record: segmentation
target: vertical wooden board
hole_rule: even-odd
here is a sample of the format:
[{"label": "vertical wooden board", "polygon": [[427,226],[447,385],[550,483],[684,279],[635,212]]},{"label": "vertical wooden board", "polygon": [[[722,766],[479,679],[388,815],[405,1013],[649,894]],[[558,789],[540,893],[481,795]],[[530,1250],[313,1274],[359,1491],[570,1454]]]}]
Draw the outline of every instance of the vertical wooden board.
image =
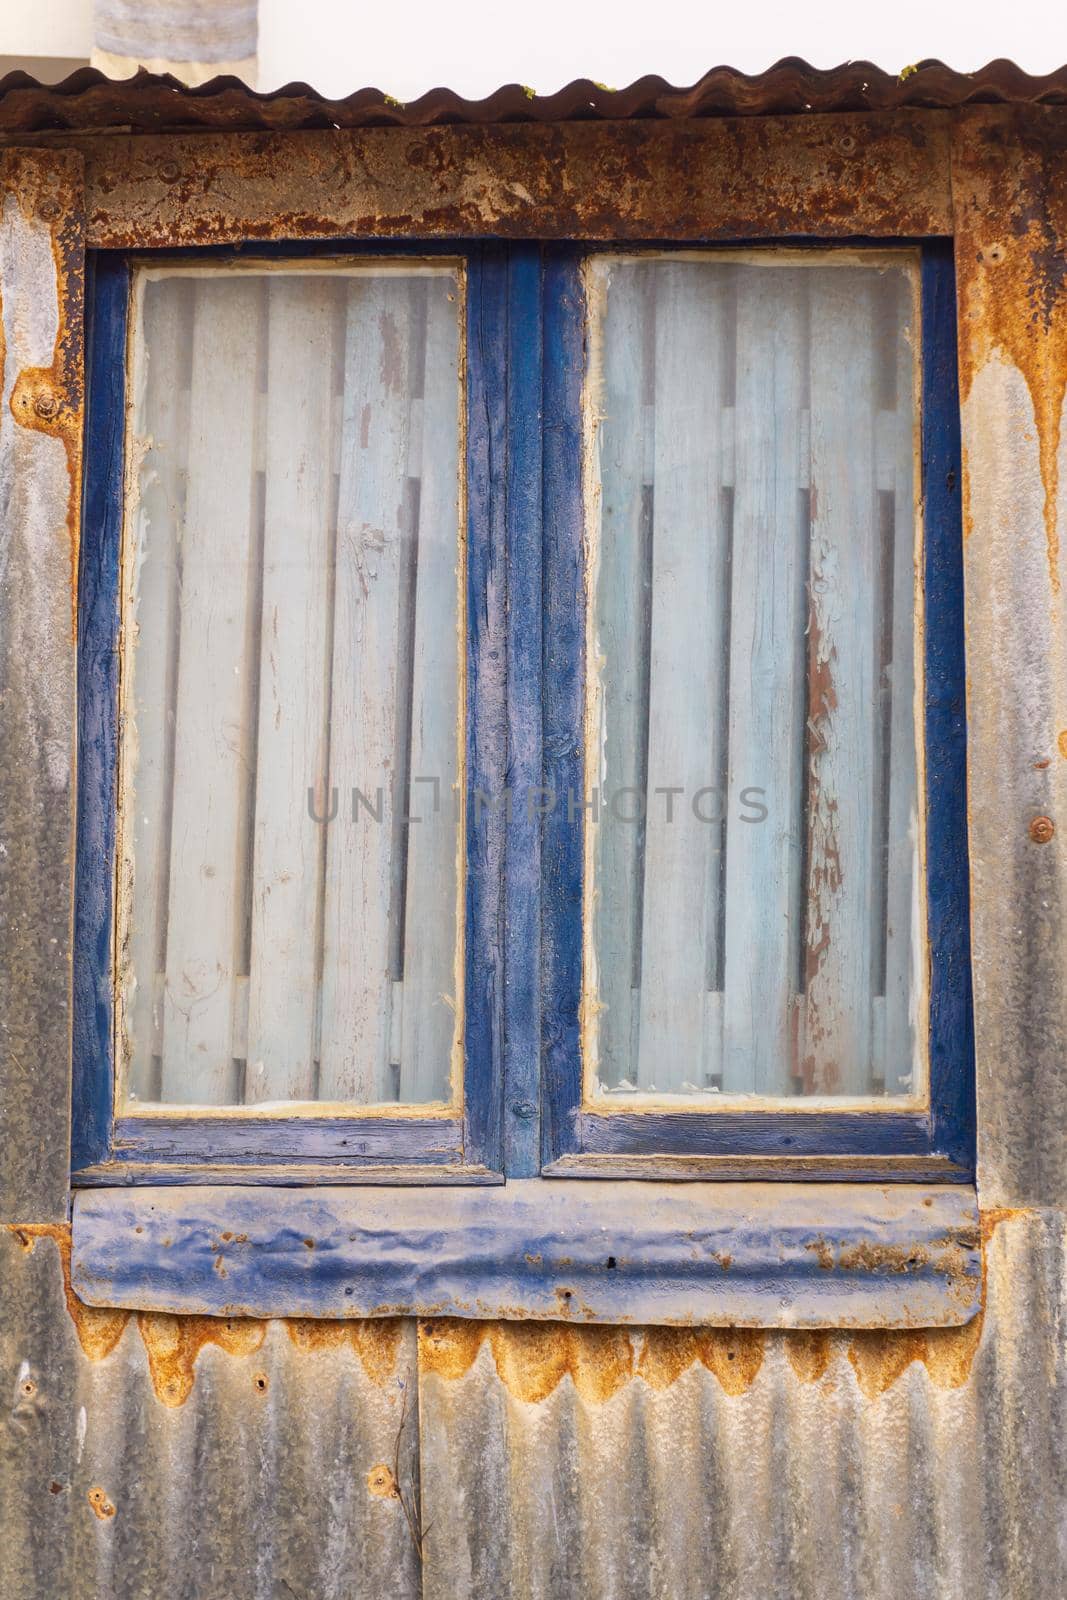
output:
[{"label": "vertical wooden board", "polygon": [[[634,1079],[632,1043],[640,944],[639,828],[618,818],[606,801],[623,791],[643,790],[647,730],[643,718],[648,665],[645,650],[647,609],[650,603],[645,566],[645,372],[650,298],[648,268],[631,262],[614,264],[594,262],[594,309],[601,318],[590,404],[598,420],[596,435],[599,526],[590,670],[595,698],[592,708],[592,759],[600,764],[587,774],[587,788],[602,790],[593,846],[593,923],[595,1063],[599,1082],[609,1087]],[[619,808],[626,814],[633,811],[633,802]]]},{"label": "vertical wooden board", "polygon": [[714,267],[672,263],[661,268],[657,281],[655,380],[655,468],[648,755],[638,1072],[638,1087],[666,1091],[700,1086],[719,1069],[719,1040],[705,1036],[710,946],[717,920],[716,830],[698,818],[691,803],[699,790],[714,784],[721,765],[721,684],[724,662],[723,526],[719,507],[723,384],[723,311],[720,270]]},{"label": "vertical wooden board", "polygon": [[[406,797],[392,793],[398,764],[399,628],[406,521],[405,503],[410,405],[410,288],[403,276],[355,277],[349,290],[336,559],[331,707],[330,787],[344,798],[337,825],[328,830],[326,856],[319,1095],[322,1099],[363,1103],[394,1097],[389,1079],[392,986],[391,945],[393,814]],[[353,805],[353,790],[360,790],[381,814],[379,821],[362,805]]]},{"label": "vertical wooden board", "polygon": [[921,1055],[917,1040],[918,1007],[921,1002],[919,899],[920,850],[915,717],[916,502],[916,352],[920,336],[918,313],[912,302],[910,279],[892,273],[881,292],[891,299],[895,365],[895,410],[890,413],[889,458],[892,467],[893,527],[890,634],[888,743],[887,874],[884,981],[884,1028],[880,1072],[887,1093],[922,1093]]},{"label": "vertical wooden board", "polygon": [[[788,1093],[800,948],[801,790],[806,693],[802,650],[808,526],[799,480],[803,409],[806,403],[807,275],[804,270],[740,267],[737,280],[736,442],[731,573],[729,700],[729,788],[725,872],[723,1036],[723,1090],[771,1095]],[[753,822],[754,810],[740,804],[740,793],[757,788],[767,815]]]},{"label": "vertical wooden board", "polygon": [[247,650],[253,540],[253,452],[257,335],[262,282],[261,278],[198,279],[195,291],[186,513],[181,546],[181,582],[161,1095],[168,1102],[219,1104],[232,1102],[238,1087],[233,1062],[235,966],[246,910],[238,901],[250,799]]},{"label": "vertical wooden board", "polygon": [[75,637],[73,625],[78,543],[83,393],[82,309],[84,257],[83,160],[73,152],[51,149],[0,153],[0,601],[0,1020],[0,1217],[63,1221],[67,1215],[71,1086],[71,924],[74,854]]},{"label": "vertical wooden board", "polygon": [[175,276],[148,280],[140,285],[140,319],[130,380],[135,383],[130,458],[138,473],[137,497],[127,511],[124,591],[129,593],[133,619],[125,634],[123,707],[121,796],[123,853],[120,904],[128,904],[129,929],[118,929],[122,1013],[117,1049],[122,1051],[126,1092],[137,1099],[157,1100],[162,1016],[162,962],[170,840],[170,763],[177,634],[178,558],[184,502],[189,393],[182,381],[191,329],[189,280]]},{"label": "vertical wooden board", "polygon": [[323,838],[307,801],[313,790],[315,817],[326,814],[330,611],[335,500],[331,442],[332,367],[336,284],[332,276],[273,274],[267,280],[267,379],[261,633],[256,754],[245,1101],[308,1099],[315,1093],[314,1042],[318,996],[318,933]]},{"label": "vertical wooden board", "polygon": [[461,995],[457,993],[457,795],[459,732],[458,596],[462,562],[459,541],[459,298],[456,278],[441,274],[426,282],[425,344],[410,721],[410,797],[407,842],[399,1099],[410,1103],[450,1099],[451,1062],[461,1015]]},{"label": "vertical wooden board", "polygon": [[880,721],[875,679],[879,540],[879,524],[875,470],[876,368],[871,309],[871,274],[851,268],[814,269],[811,287],[811,505],[806,953],[803,1065],[806,1091],[824,1094],[864,1094],[869,1091],[872,1041],[872,893],[876,871],[873,813]]}]

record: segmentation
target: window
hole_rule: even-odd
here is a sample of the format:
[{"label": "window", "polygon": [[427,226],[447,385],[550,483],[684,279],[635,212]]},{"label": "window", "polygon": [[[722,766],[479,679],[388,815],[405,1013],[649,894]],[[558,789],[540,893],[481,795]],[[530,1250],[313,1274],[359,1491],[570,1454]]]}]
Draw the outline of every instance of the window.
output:
[{"label": "window", "polygon": [[77,1167],[82,1183],[195,1179],[207,1163],[223,1180],[491,1182],[539,1175],[968,1177],[973,1123],[963,772],[964,732],[952,255],[937,244],[827,249],[291,248],[96,258],[81,605],[81,763],[77,916]]}]

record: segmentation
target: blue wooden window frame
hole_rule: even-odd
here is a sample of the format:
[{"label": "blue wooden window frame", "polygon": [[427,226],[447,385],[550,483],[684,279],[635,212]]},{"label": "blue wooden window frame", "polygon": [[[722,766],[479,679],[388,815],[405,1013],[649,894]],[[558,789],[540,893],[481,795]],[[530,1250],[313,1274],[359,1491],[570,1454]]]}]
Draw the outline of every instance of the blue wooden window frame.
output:
[{"label": "blue wooden window frame", "polygon": [[[462,1111],[454,1115],[314,1117],[114,1115],[112,920],[117,752],[118,561],[122,510],[127,306],[132,257],[102,250],[89,259],[86,469],[79,595],[79,777],[75,900],[73,1169],[77,1184],[152,1183],[491,1183],[542,1176],[735,1177],[968,1180],[973,1173],[975,1120],[967,857],[959,412],[952,243],[922,240],[922,464],[925,511],[925,720],[930,1010],[928,1111],[760,1110],[601,1112],[582,1107],[578,1017],[582,975],[582,813],[558,806],[542,818],[523,795],[582,793],[585,593],[581,467],[585,310],[580,268],[587,247],[442,241],[247,245],[240,258],[444,253],[467,262],[468,645],[466,726],[468,784],[467,833],[465,1069]],[[233,259],[229,249],[153,252],[152,259]]]},{"label": "blue wooden window frame", "polygon": [[[927,1110],[860,1109],[762,1109],[599,1111],[583,1105],[579,1023],[582,970],[583,817],[558,806],[544,821],[543,950],[544,1103],[542,1170],[547,1174],[704,1178],[745,1164],[754,1176],[795,1176],[797,1159],[817,1158],[821,1176],[969,1180],[973,1172],[975,1116],[966,815],[966,744],[959,402],[956,354],[955,273],[950,241],[921,241],[922,492],[925,511],[925,717],[930,1086]],[[585,320],[579,253],[553,257],[545,272],[545,635],[544,730],[546,787],[556,793],[584,793],[584,618],[583,513],[580,456]],[[850,246],[908,245],[908,240],[850,241]],[[800,242],[825,251],[825,242]]]},{"label": "blue wooden window frame", "polygon": [[[504,1022],[504,809],[490,805],[467,808],[464,1085],[461,1110],[447,1115],[270,1116],[169,1112],[117,1117],[114,1104],[113,902],[118,734],[119,565],[122,518],[127,325],[131,277],[135,260],[233,260],[229,249],[126,254],[101,250],[90,257],[87,294],[88,386],[83,532],[79,579],[79,769],[75,893],[73,1174],[77,1183],[202,1181],[207,1167],[217,1182],[500,1182],[503,1175],[502,1083]],[[504,790],[507,741],[505,641],[507,563],[503,558],[510,487],[527,469],[509,444],[509,330],[523,311],[523,279],[538,268],[537,248],[377,242],[253,246],[240,251],[241,259],[445,254],[464,259],[467,272],[466,383],[466,464],[468,508],[466,726],[468,791],[494,797]]]}]

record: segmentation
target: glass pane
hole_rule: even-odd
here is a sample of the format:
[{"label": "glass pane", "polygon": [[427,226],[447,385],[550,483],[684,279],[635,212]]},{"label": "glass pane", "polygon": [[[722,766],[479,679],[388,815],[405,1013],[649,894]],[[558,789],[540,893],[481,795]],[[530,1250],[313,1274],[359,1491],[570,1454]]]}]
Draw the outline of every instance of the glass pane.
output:
[{"label": "glass pane", "polygon": [[124,556],[120,874],[118,879],[119,1025],[127,1102],[235,1106],[296,1101],[423,1104],[451,1099],[462,1012],[459,855],[461,543],[460,384],[463,281],[458,263],[406,261],[212,269],[146,268],[135,278]]},{"label": "glass pane", "polygon": [[591,578],[588,725],[589,787],[598,789],[596,819],[588,827],[584,1036],[589,1090],[595,1095],[741,1096],[898,1097],[923,1095],[920,869],[914,712],[918,283],[914,252],[773,253],[757,256],[598,257],[587,268],[591,324],[587,412]]}]

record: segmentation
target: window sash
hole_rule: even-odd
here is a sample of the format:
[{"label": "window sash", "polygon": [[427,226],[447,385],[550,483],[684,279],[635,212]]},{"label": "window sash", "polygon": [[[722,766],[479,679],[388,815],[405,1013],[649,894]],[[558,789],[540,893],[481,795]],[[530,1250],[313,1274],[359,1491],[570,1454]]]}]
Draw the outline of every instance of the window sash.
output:
[{"label": "window sash", "polygon": [[[122,511],[123,437],[113,420],[125,414],[132,258],[102,251],[93,259],[89,298],[90,330],[85,532],[80,573],[79,799],[75,961],[75,1130],[73,1166],[82,1181],[113,1181],[115,1164],[148,1178],[163,1171],[167,1181],[192,1181],[207,1163],[238,1181],[258,1181],[274,1170],[300,1174],[302,1181],[393,1181],[417,1174],[421,1181],[498,1181],[502,1163],[500,1118],[502,953],[502,817],[465,818],[464,977],[469,1000],[464,1019],[462,1098],[454,1107],[320,1105],[208,1108],[153,1106],[132,1116],[116,1105],[114,1029],[115,934],[112,889],[115,873],[118,734],[119,549]],[[501,789],[506,755],[494,670],[505,630],[505,598],[491,546],[504,514],[508,391],[499,335],[508,322],[508,255],[502,248],[372,247],[259,246],[239,258],[354,261],[364,256],[463,258],[467,276],[466,333],[462,452],[467,493],[466,662],[463,688],[468,788],[490,794]],[[232,250],[152,254],[149,264],[193,260],[197,265],[234,260]]]},{"label": "window sash", "polygon": [[[956,389],[954,277],[950,244],[923,246],[923,454],[926,544],[925,737],[928,860],[936,865],[928,885],[930,1105],[924,1112],[807,1110],[794,1101],[787,1112],[583,1109],[580,1044],[583,820],[580,811],[499,805],[505,790],[582,794],[585,635],[581,412],[585,332],[580,250],[568,246],[440,247],[468,260],[468,627],[466,700],[468,789],[498,803],[467,808],[465,1084],[462,1112],[449,1116],[115,1118],[113,1113],[111,872],[114,858],[116,728],[114,666],[122,438],[113,421],[124,405],[126,258],[100,251],[92,268],[85,530],[80,582],[78,863],[75,916],[75,1182],[135,1181],[253,1183],[495,1182],[536,1173],[657,1177],[965,1178],[973,1166],[974,1096],[967,883],[958,394]],[[249,247],[307,256],[358,253],[358,245]],[[438,248],[422,243],[407,247],[424,256]]]},{"label": "window sash", "polygon": [[[581,918],[575,908],[585,901],[584,819],[558,807],[545,821],[545,1171],[681,1177],[740,1172],[790,1175],[798,1160],[814,1159],[846,1176],[968,1172],[973,1150],[973,1036],[970,1001],[962,606],[962,539],[959,497],[959,405],[956,379],[954,277],[951,247],[939,242],[923,246],[921,256],[922,349],[923,573],[927,623],[924,636],[923,741],[925,759],[926,860],[929,1100],[921,1107],[888,1100],[841,1105],[795,1098],[774,1103],[714,1097],[675,1106],[665,1098],[634,1105],[629,1096],[583,1099]],[[585,572],[584,491],[577,465],[561,461],[559,473],[546,473],[546,629],[550,637],[567,640],[570,662],[545,683],[546,786],[560,794],[585,792],[585,583],[573,584],[574,567]],[[562,409],[574,416],[580,411],[585,338],[581,257],[558,264],[552,292],[571,308],[546,351],[546,393],[559,389]]]}]

